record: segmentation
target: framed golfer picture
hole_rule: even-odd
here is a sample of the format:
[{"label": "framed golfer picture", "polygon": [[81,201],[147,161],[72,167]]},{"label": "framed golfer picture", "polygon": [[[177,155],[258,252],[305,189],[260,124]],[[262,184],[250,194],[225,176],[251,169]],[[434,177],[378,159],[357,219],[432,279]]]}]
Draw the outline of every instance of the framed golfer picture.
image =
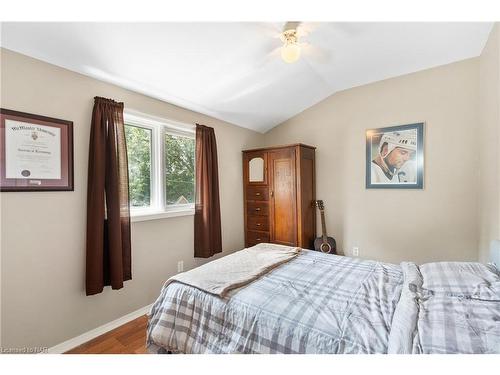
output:
[{"label": "framed golfer picture", "polygon": [[423,189],[424,165],[424,123],[415,123],[406,125],[394,126],[376,129],[367,130],[366,135],[366,189]]}]

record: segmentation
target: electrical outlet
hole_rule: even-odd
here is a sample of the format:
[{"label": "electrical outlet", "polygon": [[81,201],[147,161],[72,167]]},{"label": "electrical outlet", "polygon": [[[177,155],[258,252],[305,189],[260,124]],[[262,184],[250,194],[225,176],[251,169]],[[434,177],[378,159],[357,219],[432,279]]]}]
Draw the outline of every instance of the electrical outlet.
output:
[{"label": "electrical outlet", "polygon": [[183,261],[178,261],[177,266],[177,272],[183,272],[184,265]]},{"label": "electrical outlet", "polygon": [[357,247],[353,247],[352,251],[352,255],[355,257],[359,256],[359,248]]}]

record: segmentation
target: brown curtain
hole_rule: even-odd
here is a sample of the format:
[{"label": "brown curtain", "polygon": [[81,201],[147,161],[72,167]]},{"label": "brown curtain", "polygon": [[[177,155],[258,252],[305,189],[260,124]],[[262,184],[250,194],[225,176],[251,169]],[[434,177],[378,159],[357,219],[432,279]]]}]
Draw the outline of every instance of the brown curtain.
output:
[{"label": "brown curtain", "polygon": [[123,281],[131,279],[131,259],[128,172],[128,168],[123,116],[123,103],[118,103],[110,99],[95,97],[92,117],[89,152],[87,204],[86,270],[86,295],[92,295],[102,292],[104,285],[111,285],[112,289],[119,289],[123,287]]},{"label": "brown curtain", "polygon": [[222,251],[221,222],[219,192],[218,171],[217,150],[215,134],[213,128],[197,124],[196,127],[196,190],[194,242],[194,253],[195,257],[207,258]]}]

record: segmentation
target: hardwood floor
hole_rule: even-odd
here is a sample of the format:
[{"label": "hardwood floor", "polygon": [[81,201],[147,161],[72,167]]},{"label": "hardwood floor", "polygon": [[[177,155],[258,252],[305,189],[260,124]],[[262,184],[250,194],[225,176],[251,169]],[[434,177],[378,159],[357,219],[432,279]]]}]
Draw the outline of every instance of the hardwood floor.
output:
[{"label": "hardwood floor", "polygon": [[146,348],[146,332],[148,317],[144,315],[111,331],[104,334],[65,353],[66,354],[142,354],[147,353]]}]

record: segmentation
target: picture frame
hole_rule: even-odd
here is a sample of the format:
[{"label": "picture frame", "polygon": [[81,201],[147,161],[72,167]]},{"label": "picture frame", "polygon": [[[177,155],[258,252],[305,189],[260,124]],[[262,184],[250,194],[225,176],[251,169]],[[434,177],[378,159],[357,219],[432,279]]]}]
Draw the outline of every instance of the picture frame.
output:
[{"label": "picture frame", "polygon": [[375,129],[366,130],[366,189],[423,189],[424,183],[424,122],[420,122],[404,125],[393,126]]},{"label": "picture frame", "polygon": [[0,192],[49,191],[74,191],[73,130],[73,122],[39,115],[0,108]]}]

